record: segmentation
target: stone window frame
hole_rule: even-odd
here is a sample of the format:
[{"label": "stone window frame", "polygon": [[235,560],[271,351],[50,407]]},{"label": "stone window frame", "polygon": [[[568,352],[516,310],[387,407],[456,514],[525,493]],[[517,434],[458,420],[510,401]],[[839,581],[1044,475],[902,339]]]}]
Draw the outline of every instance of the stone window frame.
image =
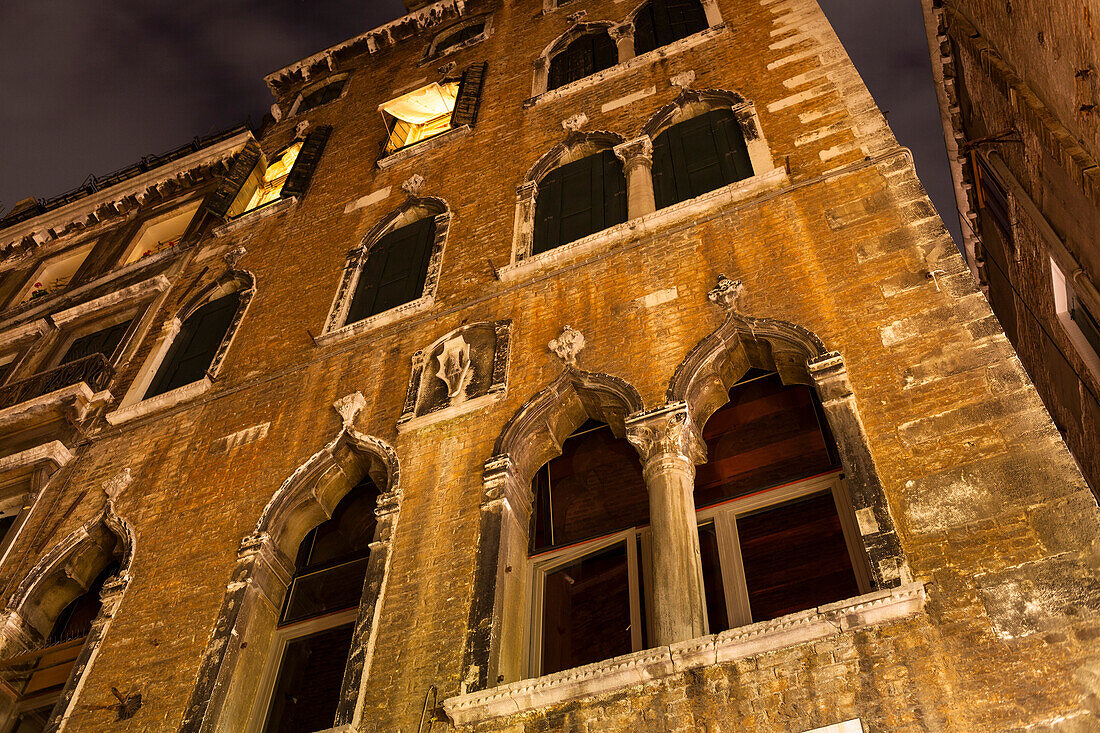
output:
[{"label": "stone window frame", "polygon": [[[404,203],[383,217],[365,236],[360,245],[348,252],[340,282],[331,304],[322,332],[316,339],[317,346],[326,346],[381,328],[431,309],[435,302],[446,244],[452,218],[451,209],[443,199],[435,197],[421,197],[410,194]],[[419,298],[353,323],[345,323],[357,286],[361,272],[373,247],[393,230],[428,217],[434,218],[435,229],[423,291]]]},{"label": "stone window frame", "polygon": [[[75,710],[76,699],[91,668],[132,579],[131,570],[136,547],[136,535],[130,523],[118,515],[109,493],[106,505],[96,517],[88,521],[43,555],[15,590],[0,617],[0,652],[5,658],[13,655],[13,651],[29,649],[44,634],[35,628],[51,617],[55,618],[66,605],[79,595],[79,587],[87,587],[115,555],[103,546],[103,537],[111,535],[119,556],[120,570],[105,583],[100,596],[101,608],[77,657],[72,672],[62,689],[50,715],[46,730],[60,733]],[[0,725],[6,725],[23,711],[13,706],[7,706],[0,718]],[[129,482],[129,471],[122,472],[122,486]],[[57,593],[60,587],[67,587],[72,593]]]},{"label": "stone window frame", "polygon": [[79,264],[67,284],[41,297],[46,300],[70,291],[73,287],[72,281],[79,275],[91,256],[98,243],[97,239],[85,240],[68,247],[61,248],[39,259],[30,271],[28,276],[13,292],[1,310],[6,311],[27,308],[38,299],[32,299],[24,300],[49,266],[53,262],[82,253]]},{"label": "stone window frame", "polygon": [[[683,89],[677,98],[654,113],[644,124],[638,137],[627,139],[614,132],[569,130],[564,139],[540,157],[517,187],[511,261],[498,269],[501,280],[509,283],[533,273],[575,261],[635,237],[638,232],[697,217],[786,184],[788,180],[786,167],[776,165],[754,103],[735,91],[716,89]],[[713,110],[727,108],[732,111],[743,129],[754,175],[661,209],[656,209],[652,177],[653,139],[667,128],[687,119]],[[622,162],[627,186],[627,221],[536,255],[532,255],[535,213],[539,182],[551,169],[607,148],[611,148]]]},{"label": "stone window frame", "polygon": [[[492,36],[494,29],[494,17],[492,13],[487,13],[465,19],[436,34],[425,51],[421,64],[427,64],[461,51],[485,41]],[[435,50],[440,42],[455,33],[479,23],[484,25],[481,33],[476,36],[439,53]]]},{"label": "stone window frame", "polygon": [[2,566],[36,505],[38,498],[56,472],[71,462],[74,456],[61,441],[53,440],[0,458],[0,516],[12,514],[15,518],[8,532],[0,541],[0,566]]},{"label": "stone window frame", "polygon": [[[175,406],[206,393],[220,374],[228,351],[238,336],[243,319],[256,292],[255,277],[251,272],[230,267],[225,273],[194,296],[169,319],[164,323],[154,345],[146,357],[117,408],[105,415],[105,419],[113,426]],[[204,378],[150,398],[145,395],[187,318],[205,304],[221,296],[239,293],[238,307]]]},{"label": "stone window frame", "polygon": [[1076,297],[1091,316],[1097,318],[1096,311],[1087,296],[1089,287],[1088,275],[1082,270],[1077,270],[1072,277],[1068,277],[1052,256],[1048,256],[1053,297],[1053,310],[1055,318],[1076,352],[1095,378],[1100,380],[1100,355],[1071,315],[1069,307],[1071,298]]},{"label": "stone window frame", "polygon": [[0,381],[1,386],[25,377],[35,361],[35,357],[43,352],[43,347],[56,330],[52,323],[43,317],[0,332],[0,358],[5,358],[3,362],[5,366],[14,362],[14,366],[4,379]]},{"label": "stone window frame", "polygon": [[[182,238],[196,218],[202,215],[202,197],[193,197],[189,199],[177,201],[177,205],[171,207],[142,221],[135,233],[129,238],[118,257],[113,269],[117,270],[134,265],[146,258],[140,256],[135,259],[127,261],[137,249],[140,240],[149,229],[159,224],[176,218],[185,215],[190,208],[191,214],[180,236]],[[155,257],[160,252],[148,256]]]},{"label": "stone window frame", "polygon": [[[596,85],[607,79],[618,77],[632,69],[648,65],[657,59],[670,56],[700,44],[726,29],[716,0],[703,0],[702,4],[707,21],[708,27],[696,33],[639,55],[634,53],[634,19],[646,3],[638,4],[622,22],[606,21],[587,21],[580,12],[568,29],[548,44],[532,63],[533,69],[531,95],[523,105],[529,107],[568,95],[577,90]],[[548,89],[550,61],[576,38],[602,29],[606,31],[616,44],[618,63],[614,66],[598,71],[587,77],[574,81],[552,90]]]},{"label": "stone window frame", "polygon": [[344,86],[339,97],[302,113],[302,115],[341,100],[348,94],[350,87],[349,81],[351,72],[343,72],[330,76],[306,86],[297,94],[287,114],[287,118],[296,116],[299,112],[302,102],[308,95],[329,85],[344,81]]},{"label": "stone window frame", "polygon": [[[262,512],[254,530],[242,540],[227,591],[200,664],[198,676],[179,733],[193,733],[226,728],[253,730],[253,726],[262,726],[268,710],[259,700],[269,698],[270,692],[259,694],[261,680],[252,675],[242,680],[243,670],[268,667],[282,640],[275,628],[292,575],[298,545],[310,530],[329,517],[339,501],[367,474],[381,490],[376,505],[377,529],[371,548],[363,594],[355,619],[352,646],[346,666],[333,730],[358,729],[361,722],[363,697],[371,667],[374,644],[390,568],[391,545],[399,517],[402,492],[399,461],[393,448],[386,442],[355,430],[353,423],[367,402],[358,391],[334,403],[344,423],[334,438],[302,464],[280,486]],[[263,682],[273,685],[275,673],[264,675]]]},{"label": "stone window frame", "polygon": [[[550,704],[595,694],[592,683],[572,684],[595,674],[613,689],[646,681],[645,666],[656,660],[668,661],[670,648],[704,648],[712,663],[721,639],[734,640],[772,630],[778,633],[771,642],[777,649],[788,643],[778,631],[803,622],[820,624],[837,609],[887,605],[893,610],[872,614],[868,623],[884,622],[919,611],[923,606],[923,585],[914,584],[884,489],[876,469],[843,360],[812,332],[783,320],[745,316],[736,310],[741,284],[723,277],[707,297],[726,311],[724,322],[687,354],[671,378],[664,406],[643,410],[636,391],[620,379],[567,367],[562,376],[527,402],[505,426],[484,469],[475,599],[471,608],[461,697],[448,708],[465,709],[472,715],[497,715],[528,710],[515,697],[519,692],[529,705]],[[652,504],[657,490],[672,497],[694,485],[695,467],[707,460],[701,427],[728,399],[728,390],[752,367],[776,371],[785,384],[804,384],[815,391],[834,436],[844,473],[850,526],[857,529],[866,563],[862,569],[872,592],[779,619],[706,636],[701,572],[686,572],[670,557],[667,568],[655,567],[654,578],[680,578],[653,592],[665,599],[648,607],[658,631],[649,638],[656,648],[628,655],[638,667],[628,674],[622,657],[534,679],[526,679],[527,574],[513,570],[530,565],[527,540],[533,501],[529,484],[535,470],[560,452],[561,443],[585,418],[603,419],[617,435],[626,436],[640,453]],[[683,564],[699,556],[697,523],[678,528],[676,519],[666,527],[651,524],[655,543],[684,549]],[[524,692],[541,687],[552,690],[551,699],[539,702]],[[500,694],[487,689],[504,683]],[[654,564],[667,563],[654,555]]]}]

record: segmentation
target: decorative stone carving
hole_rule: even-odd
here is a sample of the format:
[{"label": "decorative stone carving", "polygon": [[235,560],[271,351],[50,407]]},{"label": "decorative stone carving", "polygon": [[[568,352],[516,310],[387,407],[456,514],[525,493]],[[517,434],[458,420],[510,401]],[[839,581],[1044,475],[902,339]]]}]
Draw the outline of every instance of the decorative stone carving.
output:
[{"label": "decorative stone carving", "polygon": [[629,173],[630,169],[638,165],[644,165],[648,168],[652,167],[653,144],[649,136],[644,135],[614,146],[613,153],[624,163],[624,172]]},{"label": "decorative stone carving", "polygon": [[706,447],[700,431],[688,413],[686,405],[680,403],[663,407],[655,411],[632,417],[627,424],[627,439],[638,451],[642,458],[643,464],[665,455],[682,456],[697,465],[706,462]]},{"label": "decorative stone carving", "polygon": [[588,121],[587,115],[582,112],[572,115],[561,122],[563,129],[570,132],[579,132],[580,130]]},{"label": "decorative stone carving", "polygon": [[579,23],[587,17],[587,10],[579,10],[567,16],[567,21],[572,24]]},{"label": "decorative stone carving", "polygon": [[686,90],[690,89],[695,80],[695,73],[693,70],[689,70],[673,76],[669,80],[671,85]]},{"label": "decorative stone carving", "polygon": [[585,345],[584,335],[567,324],[560,335],[548,343],[548,348],[569,366],[575,366],[578,355]]},{"label": "decorative stone carving", "polygon": [[418,197],[425,181],[423,177],[418,174],[414,174],[401,184],[401,188],[411,197]]},{"label": "decorative stone carving", "polygon": [[101,484],[102,488],[108,499],[113,502],[126,488],[133,480],[129,467],[123,469],[112,477]]},{"label": "decorative stone carving", "polygon": [[739,300],[743,291],[743,285],[741,280],[732,280],[728,278],[723,274],[719,274],[715,288],[708,292],[707,296],[710,301],[726,311],[732,311],[737,309]]},{"label": "decorative stone carving", "polygon": [[276,103],[271,105],[270,112],[274,120],[277,122],[281,120],[283,115],[280,105]]},{"label": "decorative stone carving", "polygon": [[511,320],[468,324],[436,340],[431,346],[416,352],[412,359],[412,370],[402,414],[398,421],[399,430],[411,429],[428,423],[451,418],[487,404],[500,398],[506,390]]},{"label": "decorative stone carving", "polygon": [[362,411],[366,404],[365,398],[361,392],[357,391],[339,399],[333,403],[333,407],[341,417],[344,428],[350,428],[358,414]]},{"label": "decorative stone carving", "polygon": [[229,269],[235,269],[239,261],[247,252],[246,248],[242,246],[239,246],[223,254],[223,259],[226,263]]},{"label": "decorative stone carving", "polygon": [[457,66],[457,63],[454,61],[450,61],[437,68],[438,72],[445,77],[453,72]]},{"label": "decorative stone carving", "polygon": [[635,31],[635,25],[631,22],[627,22],[608,28],[608,33],[613,40],[617,43],[623,38],[632,37]]},{"label": "decorative stone carving", "polygon": [[303,120],[296,125],[295,130],[295,135],[296,139],[304,139],[308,131],[310,124],[308,120]]}]

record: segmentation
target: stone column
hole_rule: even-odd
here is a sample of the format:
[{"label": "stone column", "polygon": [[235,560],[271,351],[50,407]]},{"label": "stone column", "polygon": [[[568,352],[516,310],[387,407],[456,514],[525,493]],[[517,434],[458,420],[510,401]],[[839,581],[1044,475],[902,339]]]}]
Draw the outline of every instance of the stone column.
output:
[{"label": "stone column", "polygon": [[652,175],[652,157],[653,149],[652,142],[648,136],[642,136],[618,145],[613,148],[615,154],[623,162],[627,185],[628,219],[634,219],[656,211]]},{"label": "stone column", "polygon": [[632,416],[627,420],[627,437],[639,452],[643,462],[643,473],[649,495],[652,542],[653,594],[652,622],[654,646],[666,645],[699,637],[705,633],[705,601],[702,577],[698,530],[693,496],[696,465],[705,461],[706,450],[699,431],[691,420],[684,403],[677,403],[653,411]]},{"label": "stone column", "polygon": [[608,29],[609,34],[616,43],[619,63],[625,62],[635,57],[634,34],[634,27],[633,23],[628,22],[617,26],[614,26]]},{"label": "stone column", "polygon": [[534,223],[538,189],[538,184],[534,181],[528,181],[516,187],[516,205],[513,240],[516,244],[513,254],[513,263],[525,259],[531,255],[533,244]]}]

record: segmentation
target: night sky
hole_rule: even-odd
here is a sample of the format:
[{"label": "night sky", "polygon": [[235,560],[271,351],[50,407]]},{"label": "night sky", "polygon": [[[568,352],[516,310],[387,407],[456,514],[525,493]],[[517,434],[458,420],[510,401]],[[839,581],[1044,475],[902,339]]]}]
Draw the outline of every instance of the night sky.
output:
[{"label": "night sky", "polygon": [[[256,124],[273,101],[262,79],[263,75],[403,14],[402,0],[267,0],[261,3],[244,0],[109,0],[38,0],[0,4],[0,213],[27,196],[45,198],[79,186],[89,174],[102,175],[137,161],[144,155],[163,152],[251,117]],[[933,88],[919,0],[820,0],[901,143],[914,150],[919,173],[957,240],[958,228]]]}]

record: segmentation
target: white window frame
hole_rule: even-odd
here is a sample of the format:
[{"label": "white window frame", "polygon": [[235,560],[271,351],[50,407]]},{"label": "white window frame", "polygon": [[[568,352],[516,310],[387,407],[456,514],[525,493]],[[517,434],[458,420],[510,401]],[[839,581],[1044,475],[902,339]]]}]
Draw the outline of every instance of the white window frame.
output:
[{"label": "white window frame", "polygon": [[247,733],[261,733],[267,721],[267,717],[285,652],[289,643],[300,638],[348,624],[354,625],[359,608],[355,607],[290,624],[276,629],[273,635],[269,653],[260,680],[260,687],[246,729]]},{"label": "white window frame", "polygon": [[[696,511],[697,525],[714,522],[717,531],[721,571],[727,611],[732,629],[753,623],[737,532],[737,517],[827,492],[832,496],[839,516],[847,550],[860,595],[871,592],[872,588],[857,520],[852,509],[841,470],[837,469],[828,473],[804,479],[730,500]],[[633,652],[642,651],[641,618],[641,591],[645,592],[645,608],[653,609],[651,559],[653,550],[649,525],[643,525],[529,557],[529,577],[523,666],[529,678],[542,677],[541,664],[544,590],[546,576],[557,569],[622,542],[626,542],[630,593]],[[652,612],[648,617],[648,638],[653,639]],[[711,634],[704,604],[703,611],[707,632]]]},{"label": "white window frame", "polygon": [[[434,37],[427,50],[422,63],[428,63],[458,52],[482,42],[489,38],[492,34],[493,28],[493,14],[489,14],[469,19],[463,22],[457,23],[440,32]],[[437,50],[440,42],[470,26],[482,24],[482,31],[477,35],[442,51]]]},{"label": "white window frame", "polygon": [[[1055,313],[1057,319],[1074,348],[1096,378],[1100,380],[1100,357],[1070,314],[1069,305],[1073,288],[1062,270],[1057,264],[1053,258],[1049,258],[1054,299]],[[1081,295],[1074,293],[1079,300]],[[1093,317],[1097,316],[1089,310]],[[1088,304],[1083,304],[1086,309]]]},{"label": "white window frame", "polygon": [[[183,233],[194,219],[201,205],[201,200],[197,199],[164,212],[145,221],[130,240],[115,267],[123,267],[140,261],[144,257],[131,258],[137,249],[142,237],[153,227],[179,217],[190,215],[183,227]],[[154,256],[159,253],[154,253],[149,256]]]},{"label": "white window frame", "polygon": [[[7,308],[13,308],[26,305],[32,302],[28,297],[34,286],[40,279],[50,265],[62,259],[80,257],[76,268],[73,272],[73,277],[77,274],[90,255],[96,244],[95,240],[58,253],[44,259],[35,267],[30,276],[23,285],[9,301]],[[49,291],[44,298],[49,298],[67,290],[72,286],[72,276],[69,281],[64,287],[57,290]]]}]

